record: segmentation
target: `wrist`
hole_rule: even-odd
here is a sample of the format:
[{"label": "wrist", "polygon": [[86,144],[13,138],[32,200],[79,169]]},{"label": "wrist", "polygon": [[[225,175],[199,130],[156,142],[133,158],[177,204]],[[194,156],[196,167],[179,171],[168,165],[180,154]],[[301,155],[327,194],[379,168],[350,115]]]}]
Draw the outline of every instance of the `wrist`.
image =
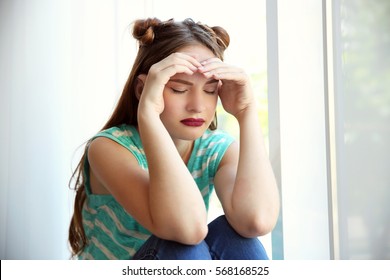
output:
[{"label": "wrist", "polygon": [[138,124],[142,126],[154,123],[161,122],[160,115],[157,111],[147,107],[140,107],[139,106],[137,115],[138,123]]},{"label": "wrist", "polygon": [[247,107],[236,114],[235,117],[239,123],[240,123],[248,119],[248,118],[257,120],[258,116],[257,107],[255,103],[248,105]]}]

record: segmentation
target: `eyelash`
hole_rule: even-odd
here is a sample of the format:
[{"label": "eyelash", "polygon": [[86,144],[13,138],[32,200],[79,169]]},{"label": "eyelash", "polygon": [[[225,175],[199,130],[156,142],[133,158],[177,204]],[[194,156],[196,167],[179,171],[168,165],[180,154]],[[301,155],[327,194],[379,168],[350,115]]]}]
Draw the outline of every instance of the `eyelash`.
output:
[{"label": "eyelash", "polygon": [[179,90],[172,88],[171,89],[172,91],[177,94],[182,94],[186,92],[188,90]]},{"label": "eyelash", "polygon": [[207,91],[205,90],[206,93],[212,95],[216,93],[216,90],[211,91]]},{"label": "eyelash", "polygon": [[[186,92],[188,90],[179,90],[172,88],[170,89],[174,92],[172,93],[178,94],[182,94]],[[210,91],[208,91],[204,90],[205,93],[208,94],[212,95],[216,93],[216,90]]]}]

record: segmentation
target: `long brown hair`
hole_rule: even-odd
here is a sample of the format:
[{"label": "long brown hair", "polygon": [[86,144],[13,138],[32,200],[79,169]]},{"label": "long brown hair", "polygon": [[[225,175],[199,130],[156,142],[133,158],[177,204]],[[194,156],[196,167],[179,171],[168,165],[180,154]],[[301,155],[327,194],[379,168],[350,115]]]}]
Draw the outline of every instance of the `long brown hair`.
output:
[{"label": "long brown hair", "polygon": [[[154,18],[149,18],[134,21],[132,36],[138,41],[139,45],[138,53],[135,59],[132,69],[125,85],[120,98],[114,111],[102,130],[123,124],[127,124],[137,126],[137,120],[138,100],[135,89],[136,81],[139,74],[147,74],[151,66],[183,47],[197,43],[200,43],[208,48],[219,58],[223,61],[223,53],[228,46],[230,41],[228,33],[222,28],[217,26],[211,27],[201,23],[196,23],[191,19],[177,22],[172,19],[164,21]],[[69,185],[71,188],[73,180],[76,193],[74,205],[74,212],[70,223],[69,232],[69,243],[71,247],[72,257],[79,254],[83,250],[87,243],[82,221],[82,208],[87,197],[85,189],[86,177],[85,162],[89,141],[86,145],[83,156],[72,175]],[[217,128],[216,115],[209,128],[213,130]]]}]

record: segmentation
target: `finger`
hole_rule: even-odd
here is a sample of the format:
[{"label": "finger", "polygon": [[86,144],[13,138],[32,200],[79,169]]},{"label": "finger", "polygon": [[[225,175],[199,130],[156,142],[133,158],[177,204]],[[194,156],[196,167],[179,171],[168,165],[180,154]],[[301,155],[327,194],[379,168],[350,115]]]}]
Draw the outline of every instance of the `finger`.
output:
[{"label": "finger", "polygon": [[209,78],[213,76],[214,77],[218,76],[219,75],[223,75],[227,77],[228,76],[224,75],[225,73],[238,74],[245,74],[244,70],[235,66],[229,65],[225,63],[218,59],[209,59],[202,67],[198,68],[199,72],[204,74],[205,76]]},{"label": "finger", "polygon": [[247,76],[245,72],[238,68],[233,67],[219,67],[210,70],[209,68],[207,72],[203,72],[203,75],[208,78],[214,78],[218,80],[235,80],[233,81],[246,80]]},{"label": "finger", "polygon": [[187,68],[194,72],[197,71],[197,67],[195,66],[191,63],[185,60],[183,60],[175,58],[176,59],[171,59],[166,61],[162,61],[154,65],[150,68],[149,72],[154,73],[159,73],[165,69],[170,68],[168,67],[173,67],[176,65],[178,66]]},{"label": "finger", "polygon": [[187,65],[186,65],[175,64],[171,65],[162,70],[162,71],[166,72],[164,73],[170,77],[174,76],[176,74],[180,74],[182,73],[190,75],[194,74],[195,70]]},{"label": "finger", "polygon": [[181,74],[182,73],[186,74],[191,75],[195,72],[186,65],[174,64],[171,65],[167,65],[164,69],[160,69],[159,72],[156,72],[152,74],[156,81],[161,81],[158,83],[161,83],[165,85],[170,79],[172,77],[177,74]]},{"label": "finger", "polygon": [[185,53],[178,53],[177,52],[178,56],[182,56],[184,60],[185,59],[189,61],[189,62],[197,68],[202,66],[202,64],[196,59],[192,56]]},{"label": "finger", "polygon": [[[160,75],[168,75],[175,74],[175,68],[177,72],[178,73],[185,73],[191,75],[196,71],[198,71],[196,66],[195,66],[187,60],[181,58],[177,56],[166,59],[165,59],[153,65],[149,70],[149,74],[152,76],[156,77]],[[165,69],[170,69],[170,71],[164,74]]]},{"label": "finger", "polygon": [[172,61],[178,63],[178,64],[183,63],[187,65],[192,69],[195,71],[201,66],[201,63],[193,57],[185,53],[183,53],[177,52],[179,53],[174,53],[169,56],[169,59],[172,59]]},{"label": "finger", "polygon": [[209,60],[201,62],[201,67],[198,67],[198,69],[201,73],[208,72],[214,69],[221,67],[225,67],[229,66],[221,61],[222,60],[216,59],[209,59]]},{"label": "finger", "polygon": [[158,73],[156,70],[151,68],[152,71],[149,71],[145,84],[145,88],[143,89],[147,88],[152,92],[156,93],[161,92],[162,94],[163,86],[164,88],[172,76],[179,73],[184,73],[190,75],[191,75],[195,72],[191,70],[191,69],[184,65],[172,64],[174,65],[168,65],[163,69],[159,69]]},{"label": "finger", "polygon": [[205,65],[215,62],[222,62],[222,60],[216,57],[211,57],[213,58],[210,58],[201,62],[201,65],[205,66]]}]

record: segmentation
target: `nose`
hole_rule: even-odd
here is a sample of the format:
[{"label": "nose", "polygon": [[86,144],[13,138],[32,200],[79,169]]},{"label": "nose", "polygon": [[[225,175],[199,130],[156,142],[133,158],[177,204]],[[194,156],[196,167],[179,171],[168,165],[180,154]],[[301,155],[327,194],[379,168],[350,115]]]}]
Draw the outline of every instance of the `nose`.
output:
[{"label": "nose", "polygon": [[204,93],[199,90],[195,91],[192,91],[191,93],[187,95],[188,97],[186,109],[191,112],[195,112],[198,113],[204,111],[205,107]]}]

